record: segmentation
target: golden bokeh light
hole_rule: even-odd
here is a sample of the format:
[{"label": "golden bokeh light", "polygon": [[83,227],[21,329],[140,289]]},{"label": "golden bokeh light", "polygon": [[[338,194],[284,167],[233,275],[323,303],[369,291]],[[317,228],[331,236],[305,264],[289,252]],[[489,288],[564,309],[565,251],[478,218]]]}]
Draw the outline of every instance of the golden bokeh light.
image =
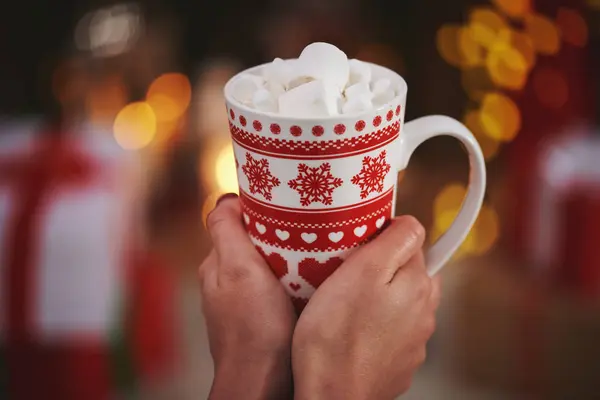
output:
[{"label": "golden bokeh light", "polygon": [[497,241],[500,235],[500,224],[497,212],[491,207],[484,204],[470,234],[473,240],[469,245],[469,254],[477,256],[489,252]]},{"label": "golden bokeh light", "polygon": [[451,65],[457,67],[461,67],[463,63],[463,59],[459,45],[459,40],[462,27],[458,25],[453,25],[447,24],[438,29],[436,39],[437,48],[442,58]]},{"label": "golden bokeh light", "polygon": [[587,45],[589,33],[588,26],[583,16],[576,10],[560,7],[557,14],[556,22],[561,32],[562,38],[565,42],[578,47],[584,47]]},{"label": "golden bokeh light", "polygon": [[[448,211],[456,212],[461,206],[466,194],[466,187],[462,183],[454,182],[445,186],[443,190],[439,192],[434,201],[434,214],[436,217],[441,215]],[[451,223],[454,218],[455,217],[449,217]],[[446,225],[440,225],[447,227]]]},{"label": "golden bokeh light", "polygon": [[156,133],[157,124],[156,117],[152,108],[147,102],[135,102],[127,105],[120,111],[115,119],[113,127],[114,132],[114,136],[118,144],[123,148],[132,150],[144,148],[152,141]]},{"label": "golden bokeh light", "polygon": [[215,179],[220,191],[224,193],[238,193],[239,190],[237,178],[236,163],[232,145],[225,145],[220,151],[216,158],[215,165]]},{"label": "golden bokeh light", "polygon": [[486,134],[491,138],[499,141],[506,142],[513,140],[518,133],[521,127],[521,114],[516,104],[508,97],[500,93],[488,93],[483,99],[480,114],[480,119],[481,125]]},{"label": "golden bokeh light", "polygon": [[528,71],[527,62],[524,56],[513,47],[508,44],[500,44],[494,46],[489,52],[486,60],[486,64],[491,80],[497,85],[501,87],[513,90],[522,90],[527,81]]},{"label": "golden bokeh light", "polygon": [[155,112],[158,121],[171,121],[176,119],[185,113],[190,104],[192,92],[189,80],[185,75],[178,73],[167,73],[160,76],[154,80],[147,91],[146,100],[151,105]]},{"label": "golden bokeh light", "polygon": [[475,39],[475,35],[473,31],[467,27],[461,27],[458,32],[458,45],[459,55],[461,62],[461,66],[466,67],[474,67],[482,65],[484,60],[484,48]]},{"label": "golden bokeh light", "polygon": [[534,47],[538,53],[545,55],[554,55],[558,53],[560,49],[560,33],[555,23],[547,17],[539,14],[530,14],[525,17],[525,32],[531,39]]},{"label": "golden bokeh light", "polygon": [[526,69],[530,71],[534,66],[537,58],[536,51],[531,38],[525,34],[521,32],[515,30],[511,30],[509,34],[509,42],[512,47],[519,55],[517,62],[524,62]]},{"label": "golden bokeh light", "polygon": [[493,1],[499,9],[507,15],[513,18],[522,18],[531,12],[531,0],[493,0]]},{"label": "golden bokeh light", "polygon": [[587,4],[590,8],[598,10],[600,10],[600,0],[587,0]]},{"label": "golden bokeh light", "polygon": [[175,120],[173,121],[157,121],[157,125],[156,134],[152,142],[152,147],[156,147],[156,150],[163,151],[168,147],[167,145],[177,134],[181,125],[181,120]]},{"label": "golden bokeh light", "polygon": [[[456,260],[468,255],[479,256],[484,254],[491,250],[497,241],[500,235],[500,224],[498,214],[493,208],[486,204],[484,204],[471,230],[463,243],[453,258]],[[462,185],[458,183],[453,183],[445,187],[438,195],[435,200],[434,207],[434,226],[430,234],[430,238],[433,243],[435,241],[448,230],[458,214],[467,189]]]},{"label": "golden bokeh light", "polygon": [[552,68],[547,67],[539,70],[534,74],[533,79],[534,90],[540,102],[545,106],[552,109],[559,109],[567,103],[569,96],[569,88],[566,79],[562,73]]},{"label": "golden bokeh light", "polygon": [[486,48],[490,48],[497,40],[499,32],[507,27],[507,22],[502,16],[493,9],[488,7],[479,7],[472,10],[469,17],[469,28],[472,32],[475,41]]},{"label": "golden bokeh light", "polygon": [[489,161],[495,158],[500,150],[501,144],[499,141],[492,138],[486,134],[481,122],[481,116],[477,110],[470,110],[464,115],[463,122],[476,138],[482,150],[485,160]]}]

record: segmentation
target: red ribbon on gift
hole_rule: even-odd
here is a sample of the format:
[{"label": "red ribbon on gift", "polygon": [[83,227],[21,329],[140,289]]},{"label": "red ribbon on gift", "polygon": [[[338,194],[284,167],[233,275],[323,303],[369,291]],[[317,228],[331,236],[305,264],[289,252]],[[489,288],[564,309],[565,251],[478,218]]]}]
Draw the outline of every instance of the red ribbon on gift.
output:
[{"label": "red ribbon on gift", "polygon": [[8,229],[7,242],[3,244],[7,250],[5,291],[6,317],[6,355],[9,375],[8,390],[12,399],[54,398],[67,400],[74,399],[104,399],[108,397],[109,380],[106,355],[99,343],[93,341],[78,343],[75,347],[69,344],[48,346],[41,343],[33,325],[33,309],[35,289],[32,283],[36,272],[37,224],[54,189],[80,189],[92,183],[98,175],[99,166],[88,156],[80,151],[67,139],[57,135],[43,135],[28,153],[0,161],[0,184],[12,187],[17,195]]},{"label": "red ribbon on gift", "polygon": [[103,400],[115,395],[121,385],[134,385],[139,378],[155,381],[168,376],[174,365],[174,286],[164,261],[156,255],[134,246],[132,240],[124,251],[125,311],[122,323],[125,356],[133,369],[133,383],[116,379],[114,367],[122,369],[123,365],[114,365],[115,355],[107,338],[76,337],[63,344],[43,344],[33,324],[33,309],[36,292],[33,282],[36,275],[37,256],[36,252],[39,217],[51,201],[53,191],[83,190],[92,185],[114,185],[114,177],[102,170],[102,165],[72,138],[55,135],[43,135],[29,151],[0,161],[0,186],[10,186],[17,195],[8,228],[7,241],[3,244],[7,251],[5,282],[1,282],[6,288],[4,302],[7,314],[6,351],[10,400],[25,400],[41,398],[63,400]]}]

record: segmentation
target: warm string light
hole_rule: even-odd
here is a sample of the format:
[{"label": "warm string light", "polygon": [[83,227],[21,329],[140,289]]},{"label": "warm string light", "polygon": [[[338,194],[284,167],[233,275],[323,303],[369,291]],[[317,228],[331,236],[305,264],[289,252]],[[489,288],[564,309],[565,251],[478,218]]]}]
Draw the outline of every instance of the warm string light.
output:
[{"label": "warm string light", "polygon": [[[559,109],[569,100],[569,89],[566,79],[560,71],[548,68],[535,69],[537,57],[557,55],[563,43],[584,48],[588,42],[588,27],[584,18],[575,10],[562,7],[558,11],[555,21],[534,11],[531,0],[491,0],[493,6],[475,7],[470,13],[466,24],[445,24],[437,31],[437,48],[442,58],[449,64],[460,69],[462,86],[474,104],[465,114],[463,121],[478,139],[487,162],[495,157],[503,144],[515,140],[521,128],[521,114],[517,104],[503,91],[521,91],[531,78],[535,94],[543,106],[552,109]],[[477,222],[461,248],[459,255],[480,255],[491,249],[499,234],[499,223],[495,210],[489,205],[484,205]],[[457,214],[466,192],[465,186],[454,184],[446,187],[437,197],[434,209],[435,222],[433,232],[434,239],[447,230]],[[598,0],[587,0],[589,5],[600,4]]]},{"label": "warm string light", "polygon": [[[237,177],[237,165],[231,141],[227,135],[216,135],[204,144],[202,154],[198,161],[198,173],[203,185],[209,194],[204,201],[203,210],[204,215],[214,208],[216,198],[226,193],[239,193],[239,189]],[[202,220],[205,221],[205,215]]]},{"label": "warm string light", "polygon": [[145,147],[152,141],[156,133],[156,116],[152,107],[147,102],[135,102],[127,105],[120,111],[115,119],[113,127],[114,135],[117,142],[122,148],[130,150],[137,150]]},{"label": "warm string light", "polygon": [[[454,260],[467,256],[477,256],[482,255],[490,251],[494,246],[498,239],[500,232],[499,218],[497,213],[489,204],[484,204],[476,221],[472,229],[456,254]],[[459,183],[452,183],[445,187],[437,196],[434,203],[434,211],[435,223],[432,232],[431,239],[435,241],[445,232],[446,232],[456,217],[460,209],[467,190],[465,186]]]},{"label": "warm string light", "polygon": [[232,145],[225,145],[218,153],[215,164],[215,177],[216,183],[220,192],[227,193],[233,192],[238,193],[238,184],[235,158]]},{"label": "warm string light", "polygon": [[137,150],[145,148],[152,144],[155,147],[159,148],[170,139],[175,132],[183,116],[189,107],[191,99],[191,84],[185,75],[177,73],[166,73],[156,78],[148,88],[145,101],[131,103],[122,108],[115,119],[113,129],[116,140],[124,148]]}]

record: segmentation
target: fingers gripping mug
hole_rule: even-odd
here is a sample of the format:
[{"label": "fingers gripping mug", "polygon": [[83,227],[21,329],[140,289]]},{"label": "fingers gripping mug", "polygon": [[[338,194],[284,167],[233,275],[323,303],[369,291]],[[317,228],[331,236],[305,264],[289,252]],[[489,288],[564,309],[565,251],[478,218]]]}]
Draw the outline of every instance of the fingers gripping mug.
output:
[{"label": "fingers gripping mug", "polygon": [[[480,147],[471,132],[459,122],[446,116],[428,116],[404,124],[407,85],[401,76],[381,66],[371,65],[374,79],[387,78],[399,89],[397,97],[385,106],[355,115],[342,115],[320,118],[291,118],[272,113],[261,112],[238,103],[232,95],[232,87],[237,75],[228,82],[224,88],[236,163],[244,223],[250,238],[292,298],[297,309],[301,310],[317,288],[342,262],[349,252],[372,238],[392,218],[395,207],[397,174],[406,167],[413,152],[424,141],[439,135],[450,135],[461,141],[469,154],[470,168],[470,185],[460,212],[450,228],[431,248],[426,256],[429,275],[437,273],[462,243],[477,217],[484,197],[486,178],[485,164]],[[242,72],[258,74],[264,65]]]}]

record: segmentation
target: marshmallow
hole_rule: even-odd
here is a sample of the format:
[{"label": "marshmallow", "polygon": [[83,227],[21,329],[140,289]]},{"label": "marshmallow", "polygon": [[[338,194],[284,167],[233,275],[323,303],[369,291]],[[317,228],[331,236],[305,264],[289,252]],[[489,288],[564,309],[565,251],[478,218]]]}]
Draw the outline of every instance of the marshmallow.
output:
[{"label": "marshmallow", "polygon": [[338,114],[343,114],[343,108],[346,102],[346,100],[344,96],[339,96],[337,100],[337,106]]},{"label": "marshmallow", "polygon": [[284,93],[285,93],[286,90],[284,86],[276,82],[271,81],[267,81],[265,85],[265,87],[271,94],[274,98],[277,98]]},{"label": "marshmallow", "polygon": [[279,97],[278,101],[280,114],[292,117],[318,117],[336,115],[338,114],[338,103],[340,96],[335,86],[326,84],[325,82],[319,80],[316,80],[303,84],[287,92]]},{"label": "marshmallow", "polygon": [[327,43],[320,42],[316,42],[305,47],[298,59],[295,73],[295,77],[309,77],[318,80],[324,81],[327,85],[331,85],[337,88],[339,92],[343,91],[349,79],[350,69],[346,54],[335,46]]},{"label": "marshmallow", "polygon": [[368,82],[360,82],[352,85],[346,88],[344,92],[346,98],[349,99],[359,96],[365,95],[371,98],[373,97]]},{"label": "marshmallow", "polygon": [[280,58],[275,58],[270,64],[264,67],[262,76],[265,81],[271,83],[280,85],[286,88],[289,82],[293,76],[293,65],[288,61],[286,61]]},{"label": "marshmallow", "polygon": [[378,107],[386,104],[392,101],[395,97],[395,91],[390,87],[390,88],[377,94],[373,97],[373,103],[375,107]]},{"label": "marshmallow", "polygon": [[356,59],[350,59],[349,62],[349,76],[348,85],[354,85],[358,83],[364,83],[369,84],[372,78],[372,72],[371,68],[367,63],[360,61]]},{"label": "marshmallow", "polygon": [[260,111],[269,112],[277,112],[278,108],[277,101],[270,91],[264,88],[259,88],[254,94],[252,99],[252,103],[255,108]]},{"label": "marshmallow", "polygon": [[264,80],[260,77],[256,75],[248,74],[242,74],[235,82],[233,88],[233,97],[242,103],[247,105],[252,103],[252,99],[254,94],[258,89],[262,88],[264,84]]},{"label": "marshmallow", "polygon": [[373,108],[373,104],[371,100],[372,95],[368,94],[362,94],[348,99],[344,105],[342,109],[343,114],[355,114],[366,111]]},{"label": "marshmallow", "polygon": [[310,82],[315,80],[316,79],[310,77],[304,76],[298,76],[293,78],[292,79],[288,85],[288,90],[290,90],[302,85]]},{"label": "marshmallow", "polygon": [[376,81],[372,84],[372,91],[375,96],[379,95],[390,90],[394,91],[393,90],[391,86],[391,82],[389,79],[383,78]]}]

